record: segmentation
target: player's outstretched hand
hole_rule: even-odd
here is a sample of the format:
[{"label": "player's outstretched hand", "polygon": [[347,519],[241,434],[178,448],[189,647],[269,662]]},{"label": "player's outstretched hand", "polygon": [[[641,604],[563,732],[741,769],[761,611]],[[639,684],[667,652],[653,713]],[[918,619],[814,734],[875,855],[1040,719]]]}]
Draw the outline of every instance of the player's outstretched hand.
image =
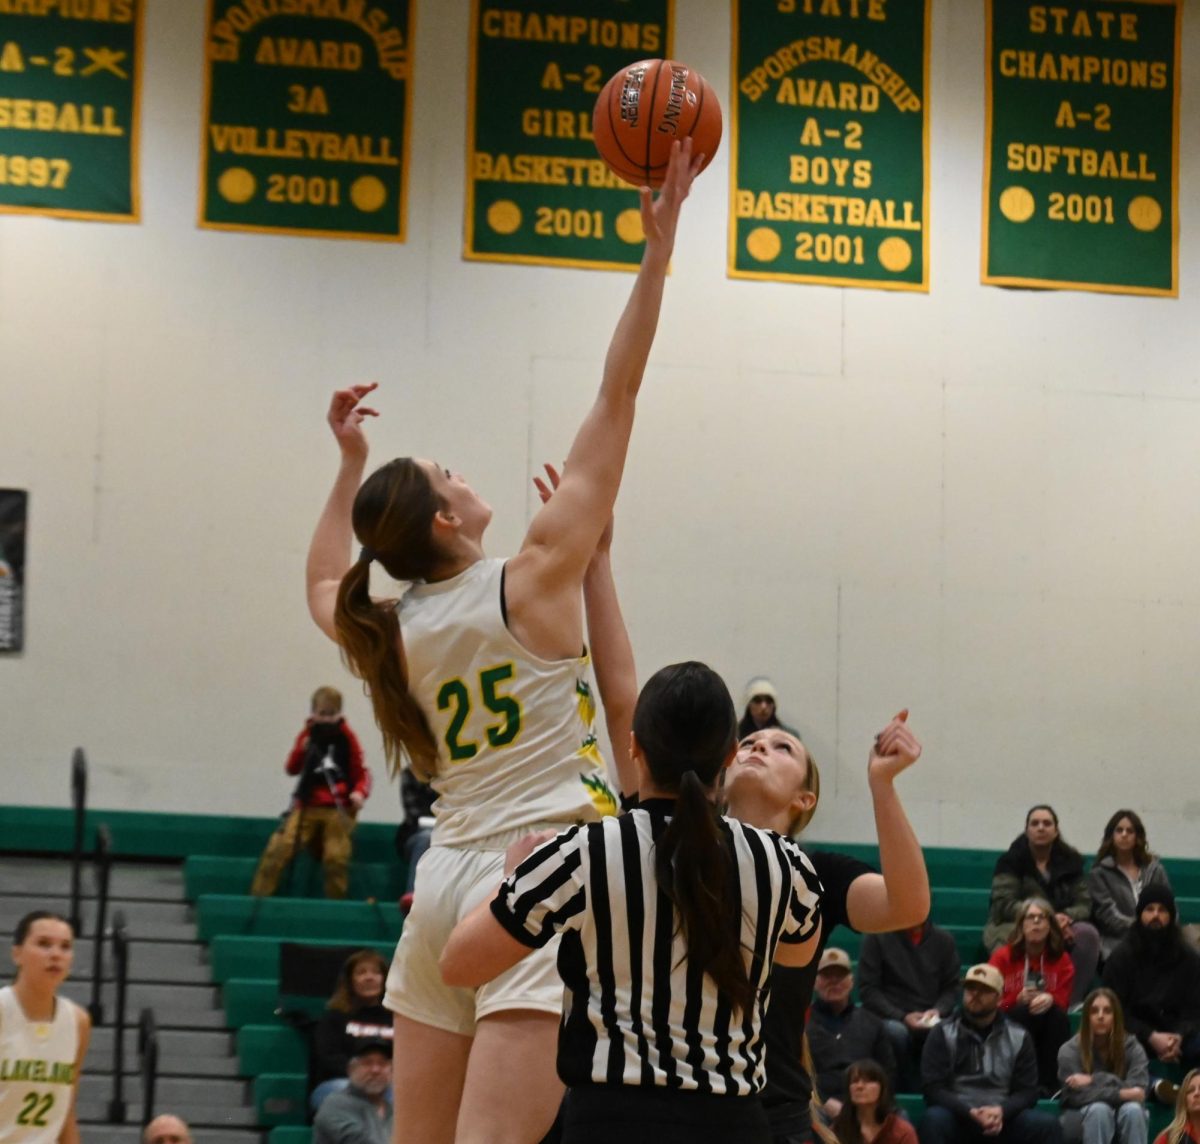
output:
[{"label": "player's outstretched hand", "polygon": [[673,248],[677,223],[682,204],[689,194],[693,181],[704,164],[704,154],[693,156],[693,140],[689,137],[673,144],[664,181],[656,199],[648,187],[640,188],[641,220],[647,243],[647,253],[666,259],[670,257]]},{"label": "player's outstretched hand", "polygon": [[365,458],[370,450],[362,424],[365,418],[379,416],[376,409],[359,404],[363,398],[376,389],[379,384],[374,382],[352,386],[335,391],[331,399],[327,417],[327,421],[343,454]]},{"label": "player's outstretched hand", "polygon": [[917,760],[922,753],[922,745],[907,725],[908,709],[902,709],[876,738],[869,759],[869,777],[893,779]]}]

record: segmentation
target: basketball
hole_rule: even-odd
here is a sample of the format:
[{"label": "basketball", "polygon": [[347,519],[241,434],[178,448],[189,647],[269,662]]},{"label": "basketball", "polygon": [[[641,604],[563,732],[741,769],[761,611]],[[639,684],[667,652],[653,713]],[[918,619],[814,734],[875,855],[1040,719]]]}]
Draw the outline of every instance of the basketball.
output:
[{"label": "basketball", "polygon": [[718,99],[711,85],[699,73],[679,61],[654,59],[632,63],[612,76],[600,92],[593,113],[592,127],[597,150],[614,173],[635,186],[661,187],[674,141],[692,137],[694,155],[703,154],[706,167],[719,147],[722,131],[722,115]]}]

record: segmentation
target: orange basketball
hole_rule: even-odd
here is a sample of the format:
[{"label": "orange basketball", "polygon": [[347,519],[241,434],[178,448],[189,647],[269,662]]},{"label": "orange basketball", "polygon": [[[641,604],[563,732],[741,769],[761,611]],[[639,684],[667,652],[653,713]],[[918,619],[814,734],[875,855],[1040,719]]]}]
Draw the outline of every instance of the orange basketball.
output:
[{"label": "orange basketball", "polygon": [[612,76],[599,94],[593,113],[592,132],[600,155],[618,176],[634,185],[662,186],[673,142],[692,136],[694,154],[703,154],[706,167],[719,147],[722,131],[722,113],[713,87],[697,72],[678,61],[653,59],[632,63]]}]

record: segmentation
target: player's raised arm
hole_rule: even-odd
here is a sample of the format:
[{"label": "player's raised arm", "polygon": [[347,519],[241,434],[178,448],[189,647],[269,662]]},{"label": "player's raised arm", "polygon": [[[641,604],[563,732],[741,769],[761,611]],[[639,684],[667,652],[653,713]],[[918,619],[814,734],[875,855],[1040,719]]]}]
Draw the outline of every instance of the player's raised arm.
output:
[{"label": "player's raised arm", "polygon": [[576,590],[612,510],[621,479],[634,417],[635,403],[659,319],[664,282],[673,247],[680,210],[699,167],[689,139],[674,147],[664,184],[656,199],[647,187],[641,190],[641,218],[647,241],[642,263],[628,302],[617,325],[607,355],[600,390],[571,447],[559,492],[535,515],[521,552],[511,563],[512,576],[533,575],[542,591],[553,591],[565,585]]},{"label": "player's raised arm", "polygon": [[334,613],[339,584],[352,563],[353,534],[351,519],[354,500],[362,480],[369,448],[362,424],[366,417],[378,415],[375,409],[361,405],[361,400],[376,388],[376,382],[338,390],[333,394],[326,419],[339,447],[341,460],[334,483],[311,540],[306,565],[306,582],[308,606],[313,619],[325,634],[336,641]]}]

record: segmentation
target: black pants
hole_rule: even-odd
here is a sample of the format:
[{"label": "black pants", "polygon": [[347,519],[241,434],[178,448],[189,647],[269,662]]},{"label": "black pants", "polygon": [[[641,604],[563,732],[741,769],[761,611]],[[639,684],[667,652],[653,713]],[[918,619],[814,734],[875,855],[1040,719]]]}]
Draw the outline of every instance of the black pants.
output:
[{"label": "black pants", "polygon": [[1037,1058],[1039,1087],[1043,1090],[1043,1095],[1048,1096],[1059,1087],[1057,1072],[1057,1058],[1059,1049],[1071,1036],[1070,1023],[1067,1013],[1056,1005],[1037,1015],[1031,1014],[1027,1006],[1023,1004],[1018,1004],[1006,1015],[1028,1030]]},{"label": "black pants", "polygon": [[650,1087],[591,1085],[570,1088],[563,1106],[563,1144],[734,1144],[772,1144],[766,1115],[757,1097],[731,1097]]}]

